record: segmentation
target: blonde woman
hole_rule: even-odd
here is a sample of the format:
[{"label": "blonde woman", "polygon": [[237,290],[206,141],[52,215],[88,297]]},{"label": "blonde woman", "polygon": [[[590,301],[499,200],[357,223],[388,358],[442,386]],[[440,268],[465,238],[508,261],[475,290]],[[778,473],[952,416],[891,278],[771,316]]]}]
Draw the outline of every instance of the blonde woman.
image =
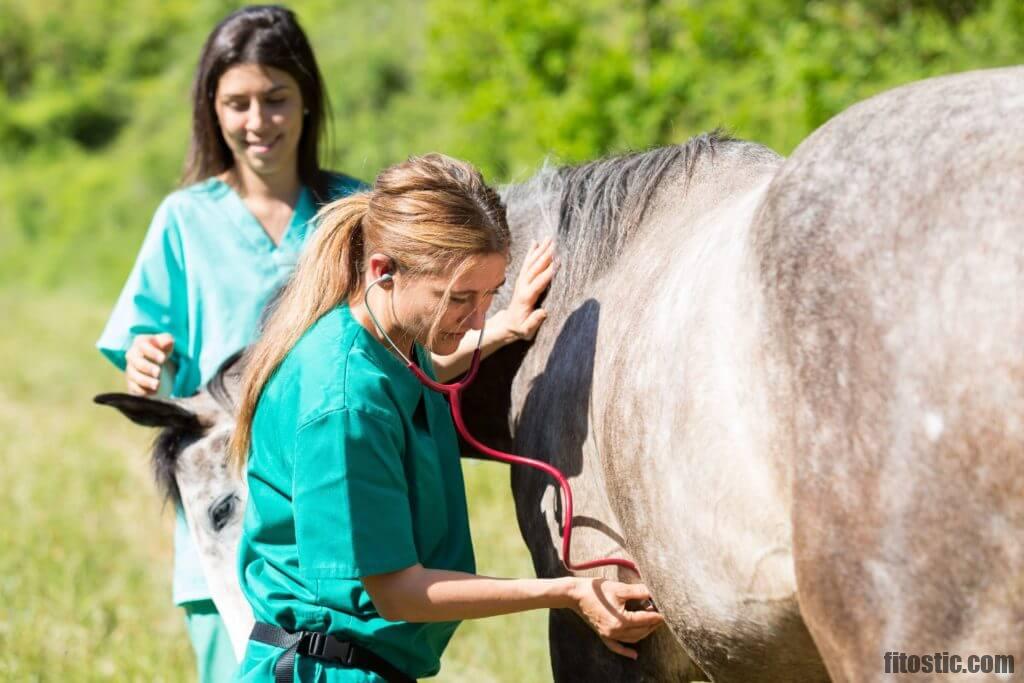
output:
[{"label": "blonde woman", "polygon": [[510,237],[501,202],[471,165],[440,155],[429,155],[385,170],[371,190],[332,203],[251,360],[244,385],[240,417],[232,446],[237,465],[246,468],[250,494],[240,549],[241,584],[258,621],[238,676],[245,681],[405,681],[437,674],[442,653],[460,621],[541,608],[572,608],[581,614],[617,653],[636,657],[624,643],[640,641],[663,622],[657,612],[625,610],[626,601],[648,599],[645,586],[570,577],[555,579],[497,579],[476,575],[455,429],[443,397],[425,388],[406,366],[403,355],[433,376],[431,357],[453,355],[469,330],[479,329],[494,293],[504,281]]}]

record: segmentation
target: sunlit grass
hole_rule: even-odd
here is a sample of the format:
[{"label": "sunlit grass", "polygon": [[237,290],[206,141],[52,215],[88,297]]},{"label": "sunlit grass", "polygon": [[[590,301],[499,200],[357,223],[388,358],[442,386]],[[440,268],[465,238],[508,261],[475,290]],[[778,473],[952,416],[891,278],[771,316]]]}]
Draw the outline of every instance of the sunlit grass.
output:
[{"label": "sunlit grass", "polygon": [[[120,386],[121,378],[92,347],[111,305],[79,291],[51,292],[0,290],[0,309],[4,326],[0,341],[0,526],[0,681],[190,681],[196,678],[181,611],[170,603],[172,514],[158,499],[145,460],[150,434],[111,411],[91,404],[91,395]],[[549,681],[546,615],[538,612],[466,624],[458,631],[444,659],[440,681]],[[533,573],[516,525],[504,466],[472,463],[465,468],[480,573],[501,576],[527,576]]]}]

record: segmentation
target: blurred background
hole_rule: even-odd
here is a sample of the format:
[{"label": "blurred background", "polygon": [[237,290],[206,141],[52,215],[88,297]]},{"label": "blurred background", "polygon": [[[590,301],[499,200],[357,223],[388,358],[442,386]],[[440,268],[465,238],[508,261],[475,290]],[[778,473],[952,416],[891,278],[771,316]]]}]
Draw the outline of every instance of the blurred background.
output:
[{"label": "blurred background", "polygon": [[[176,187],[188,141],[190,81],[204,37],[224,15],[245,3],[216,0],[0,0],[0,520],[0,681],[192,681],[193,663],[181,613],[170,600],[172,509],[161,506],[149,474],[146,455],[151,434],[90,401],[93,394],[122,387],[123,379],[93,348],[160,199]],[[493,183],[523,181],[544,162],[575,163],[609,153],[679,142],[715,126],[788,154],[815,128],[851,104],[893,86],[935,75],[1024,62],[1023,0],[720,0],[379,0],[373,3],[311,0],[290,3],[311,37],[335,110],[330,167],[371,182],[381,168],[418,152],[441,151],[473,161]],[[549,681],[545,614],[536,613],[464,625],[444,660],[441,681]],[[533,573],[518,532],[503,465],[467,464],[472,522],[481,573],[508,576]]]}]

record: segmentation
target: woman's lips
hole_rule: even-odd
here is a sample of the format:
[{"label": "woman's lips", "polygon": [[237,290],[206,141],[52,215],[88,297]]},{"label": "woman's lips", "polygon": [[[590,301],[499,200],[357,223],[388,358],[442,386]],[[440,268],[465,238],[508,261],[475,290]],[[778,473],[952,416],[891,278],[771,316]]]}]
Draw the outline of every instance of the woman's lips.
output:
[{"label": "woman's lips", "polygon": [[269,141],[251,142],[246,143],[249,149],[256,154],[267,154],[277,143],[281,138],[280,134]]}]

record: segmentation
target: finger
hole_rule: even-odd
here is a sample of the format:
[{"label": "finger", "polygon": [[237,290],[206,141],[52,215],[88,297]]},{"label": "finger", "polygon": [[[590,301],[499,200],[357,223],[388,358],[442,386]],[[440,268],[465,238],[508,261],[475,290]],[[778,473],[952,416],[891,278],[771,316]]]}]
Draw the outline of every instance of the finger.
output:
[{"label": "finger", "polygon": [[636,650],[625,646],[614,640],[609,638],[601,637],[602,641],[608,649],[617,654],[635,660],[638,658],[638,654]]},{"label": "finger", "polygon": [[146,376],[136,370],[135,368],[129,367],[126,371],[126,378],[130,385],[133,383],[140,389],[143,394],[148,395],[156,392],[159,386],[158,379]]},{"label": "finger", "polygon": [[166,354],[169,354],[173,349],[174,343],[174,339],[172,335],[168,333],[162,333],[151,338],[152,343],[159,349]]},{"label": "finger", "polygon": [[516,293],[516,299],[523,303],[532,307],[543,291],[548,288],[553,278],[555,271],[555,267],[553,263],[549,263],[544,270],[533,278],[522,282],[518,285]]},{"label": "finger", "polygon": [[523,327],[522,338],[526,340],[530,340],[534,337],[540,326],[547,317],[547,312],[543,309],[535,309],[527,319]]},{"label": "finger", "polygon": [[532,295],[536,296],[549,286],[557,269],[556,265],[554,261],[549,261],[545,268],[532,277],[528,283],[528,286]]},{"label": "finger", "polygon": [[621,642],[630,643],[636,643],[646,638],[652,633],[654,629],[650,627],[625,627],[614,629],[609,633],[609,637]]},{"label": "finger", "polygon": [[129,368],[126,378],[133,382],[137,385],[147,394],[153,393],[157,391],[159,387],[159,379],[143,374],[134,368]]},{"label": "finger", "polygon": [[659,612],[641,611],[625,611],[621,616],[621,620],[626,626],[631,627],[636,626],[649,627],[661,625],[664,621],[664,617]]},{"label": "finger", "polygon": [[525,272],[528,280],[532,280],[537,277],[540,273],[552,263],[554,258],[554,246],[552,242],[544,249],[535,253],[533,259],[526,264]]},{"label": "finger", "polygon": [[136,357],[129,365],[137,372],[145,376],[155,378],[159,378],[160,372],[160,364],[153,362],[143,357]]},{"label": "finger", "polygon": [[649,589],[643,583],[620,583],[615,588],[615,594],[621,601],[645,601],[651,598]]},{"label": "finger", "polygon": [[149,396],[154,394],[155,392],[145,387],[140,385],[136,382],[127,379],[127,385],[128,393],[139,396]]},{"label": "finger", "polygon": [[155,341],[151,339],[149,342],[140,346],[137,351],[139,357],[161,366],[166,360],[167,356],[160,346],[157,345]]},{"label": "finger", "polygon": [[134,395],[142,396],[148,394],[144,389],[134,382],[126,379],[127,389],[128,393]]}]

